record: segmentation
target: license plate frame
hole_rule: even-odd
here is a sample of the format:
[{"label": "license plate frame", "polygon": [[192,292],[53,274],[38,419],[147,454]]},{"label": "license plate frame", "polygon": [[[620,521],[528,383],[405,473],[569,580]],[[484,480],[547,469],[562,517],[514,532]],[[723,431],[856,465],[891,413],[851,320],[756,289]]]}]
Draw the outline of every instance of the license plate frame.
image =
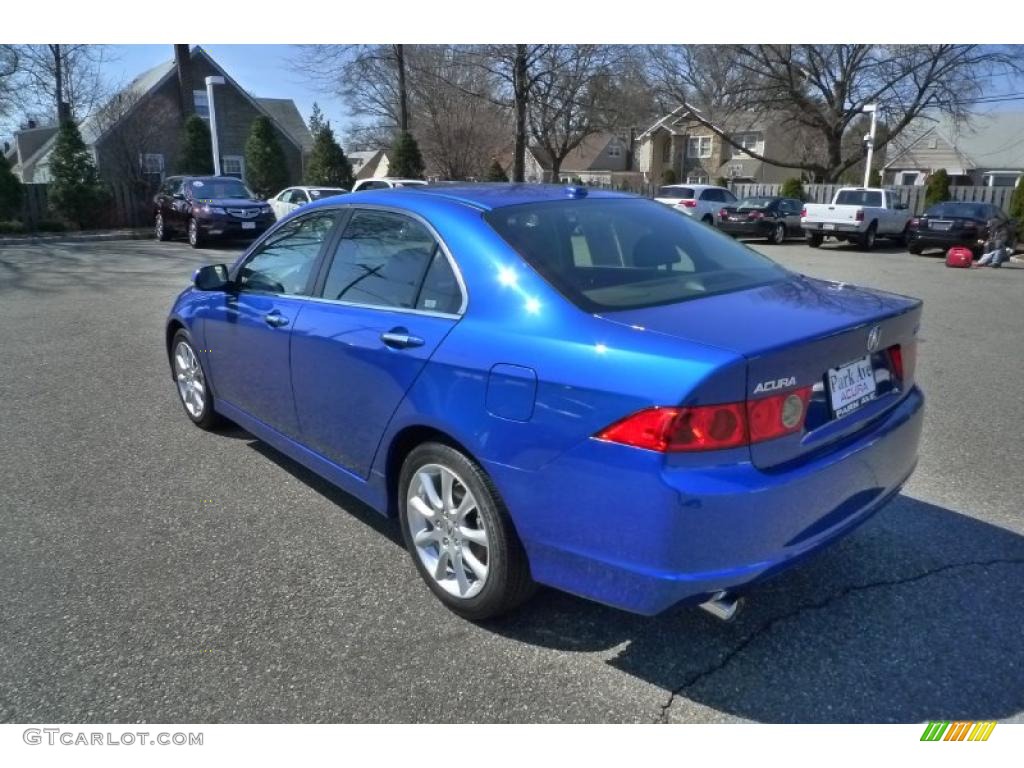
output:
[{"label": "license plate frame", "polygon": [[823,230],[832,231],[836,230],[836,225],[834,224],[823,224],[822,227]]},{"label": "license plate frame", "polygon": [[241,226],[243,230],[253,230],[257,227],[255,222],[241,222]]},{"label": "license plate frame", "polygon": [[872,355],[868,355],[828,369],[826,377],[830,408],[835,418],[841,418],[854,412],[877,398],[877,388],[872,361]]}]

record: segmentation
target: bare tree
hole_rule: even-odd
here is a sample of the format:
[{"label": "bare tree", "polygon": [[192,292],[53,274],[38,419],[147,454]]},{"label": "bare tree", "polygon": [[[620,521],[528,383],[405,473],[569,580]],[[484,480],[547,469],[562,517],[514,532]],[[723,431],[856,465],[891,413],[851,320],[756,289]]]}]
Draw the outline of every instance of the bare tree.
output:
[{"label": "bare tree", "polygon": [[[986,79],[996,73],[1021,74],[1021,53],[1010,46],[936,44],[932,45],[803,44],[797,45],[655,46],[650,47],[651,74],[667,102],[692,104],[702,111],[692,116],[733,147],[769,164],[799,168],[826,181],[834,181],[864,158],[863,144],[848,139],[866,104],[877,104],[887,129],[875,146],[877,151],[928,114],[944,114],[960,120],[968,118],[971,101],[981,95]],[[738,144],[732,135],[769,121],[811,137],[820,150],[812,157],[784,158],[772,153],[760,154]]]},{"label": "bare tree", "polygon": [[607,87],[613,67],[620,55],[615,47],[603,45],[551,45],[540,56],[540,75],[535,83],[532,102],[528,117],[531,136],[550,158],[553,181],[559,180],[562,161],[589,136],[605,128],[617,127],[613,93]]},{"label": "bare tree", "polygon": [[0,120],[4,120],[10,117],[15,110],[16,105],[15,101],[16,87],[15,77],[20,69],[20,59],[16,46],[10,45],[0,45]]},{"label": "bare tree", "polygon": [[99,144],[102,155],[101,168],[104,175],[130,181],[141,190],[153,185],[145,164],[144,155],[155,147],[162,147],[166,142],[167,125],[178,125],[180,118],[177,101],[159,98],[143,98],[141,94],[124,89],[96,111],[94,118],[98,136],[103,137]]},{"label": "bare tree", "polygon": [[16,45],[20,66],[18,78],[21,97],[19,106],[24,112],[48,115],[59,121],[66,119],[84,120],[110,95],[102,71],[105,62],[109,60],[106,46],[77,44]]}]

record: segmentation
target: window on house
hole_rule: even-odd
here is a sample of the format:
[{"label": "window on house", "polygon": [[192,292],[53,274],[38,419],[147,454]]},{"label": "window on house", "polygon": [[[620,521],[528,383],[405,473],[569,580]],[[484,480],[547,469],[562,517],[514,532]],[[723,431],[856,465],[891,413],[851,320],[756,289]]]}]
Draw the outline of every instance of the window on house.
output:
[{"label": "window on house", "polygon": [[620,157],[622,153],[621,146],[616,143],[611,143],[607,148],[607,153],[609,157],[613,157],[615,158]]},{"label": "window on house", "polygon": [[709,177],[705,174],[701,173],[689,174],[687,178],[687,183],[694,184],[707,184],[709,181]]},{"label": "window on house", "polygon": [[1021,174],[1014,172],[1008,172],[1006,173],[994,173],[986,174],[986,185],[992,187],[1016,187],[1017,181]]},{"label": "window on house", "polygon": [[763,153],[763,140],[761,132],[748,132],[734,135],[733,140],[741,146],[742,150],[734,148],[737,153],[741,153],[747,151],[753,151],[759,153]]},{"label": "window on house", "polygon": [[140,155],[140,166],[141,174],[143,178],[151,188],[158,188],[164,178],[164,155],[155,153],[145,153]]},{"label": "window on house", "polygon": [[209,108],[208,95],[205,90],[194,90],[193,94],[194,110],[196,114],[204,119],[209,119]]},{"label": "window on house", "polygon": [[687,142],[687,156],[693,158],[707,158],[711,157],[712,147],[712,136],[690,136]]},{"label": "window on house", "polygon": [[229,176],[240,179],[244,179],[244,159],[240,156],[224,156],[222,164],[222,175]]}]

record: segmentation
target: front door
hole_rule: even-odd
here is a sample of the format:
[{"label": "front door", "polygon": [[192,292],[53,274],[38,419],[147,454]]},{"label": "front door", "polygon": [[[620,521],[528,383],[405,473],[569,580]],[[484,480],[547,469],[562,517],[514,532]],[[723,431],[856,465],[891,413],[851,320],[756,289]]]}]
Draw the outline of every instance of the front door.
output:
[{"label": "front door", "polygon": [[235,272],[233,288],[210,311],[204,324],[215,397],[240,409],[288,436],[297,436],[298,430],[290,382],[289,345],[292,332],[306,304],[320,252],[334,225],[338,211],[325,210],[295,219],[282,226],[256,246]]},{"label": "front door", "polygon": [[361,477],[367,477],[380,440],[394,412],[436,348],[458,320],[463,309],[463,295],[450,259],[432,231],[422,222],[403,214],[383,210],[355,209],[319,283],[316,298],[311,299],[298,318],[292,337],[292,380],[303,443]]}]

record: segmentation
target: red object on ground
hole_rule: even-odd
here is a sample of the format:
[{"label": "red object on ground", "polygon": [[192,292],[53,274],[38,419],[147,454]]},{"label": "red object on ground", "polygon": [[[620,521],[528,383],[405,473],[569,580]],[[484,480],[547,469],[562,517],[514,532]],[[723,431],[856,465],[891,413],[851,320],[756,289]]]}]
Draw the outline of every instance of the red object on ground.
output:
[{"label": "red object on ground", "polygon": [[972,267],[973,255],[968,248],[957,246],[949,249],[946,256],[946,267],[968,268]]}]

